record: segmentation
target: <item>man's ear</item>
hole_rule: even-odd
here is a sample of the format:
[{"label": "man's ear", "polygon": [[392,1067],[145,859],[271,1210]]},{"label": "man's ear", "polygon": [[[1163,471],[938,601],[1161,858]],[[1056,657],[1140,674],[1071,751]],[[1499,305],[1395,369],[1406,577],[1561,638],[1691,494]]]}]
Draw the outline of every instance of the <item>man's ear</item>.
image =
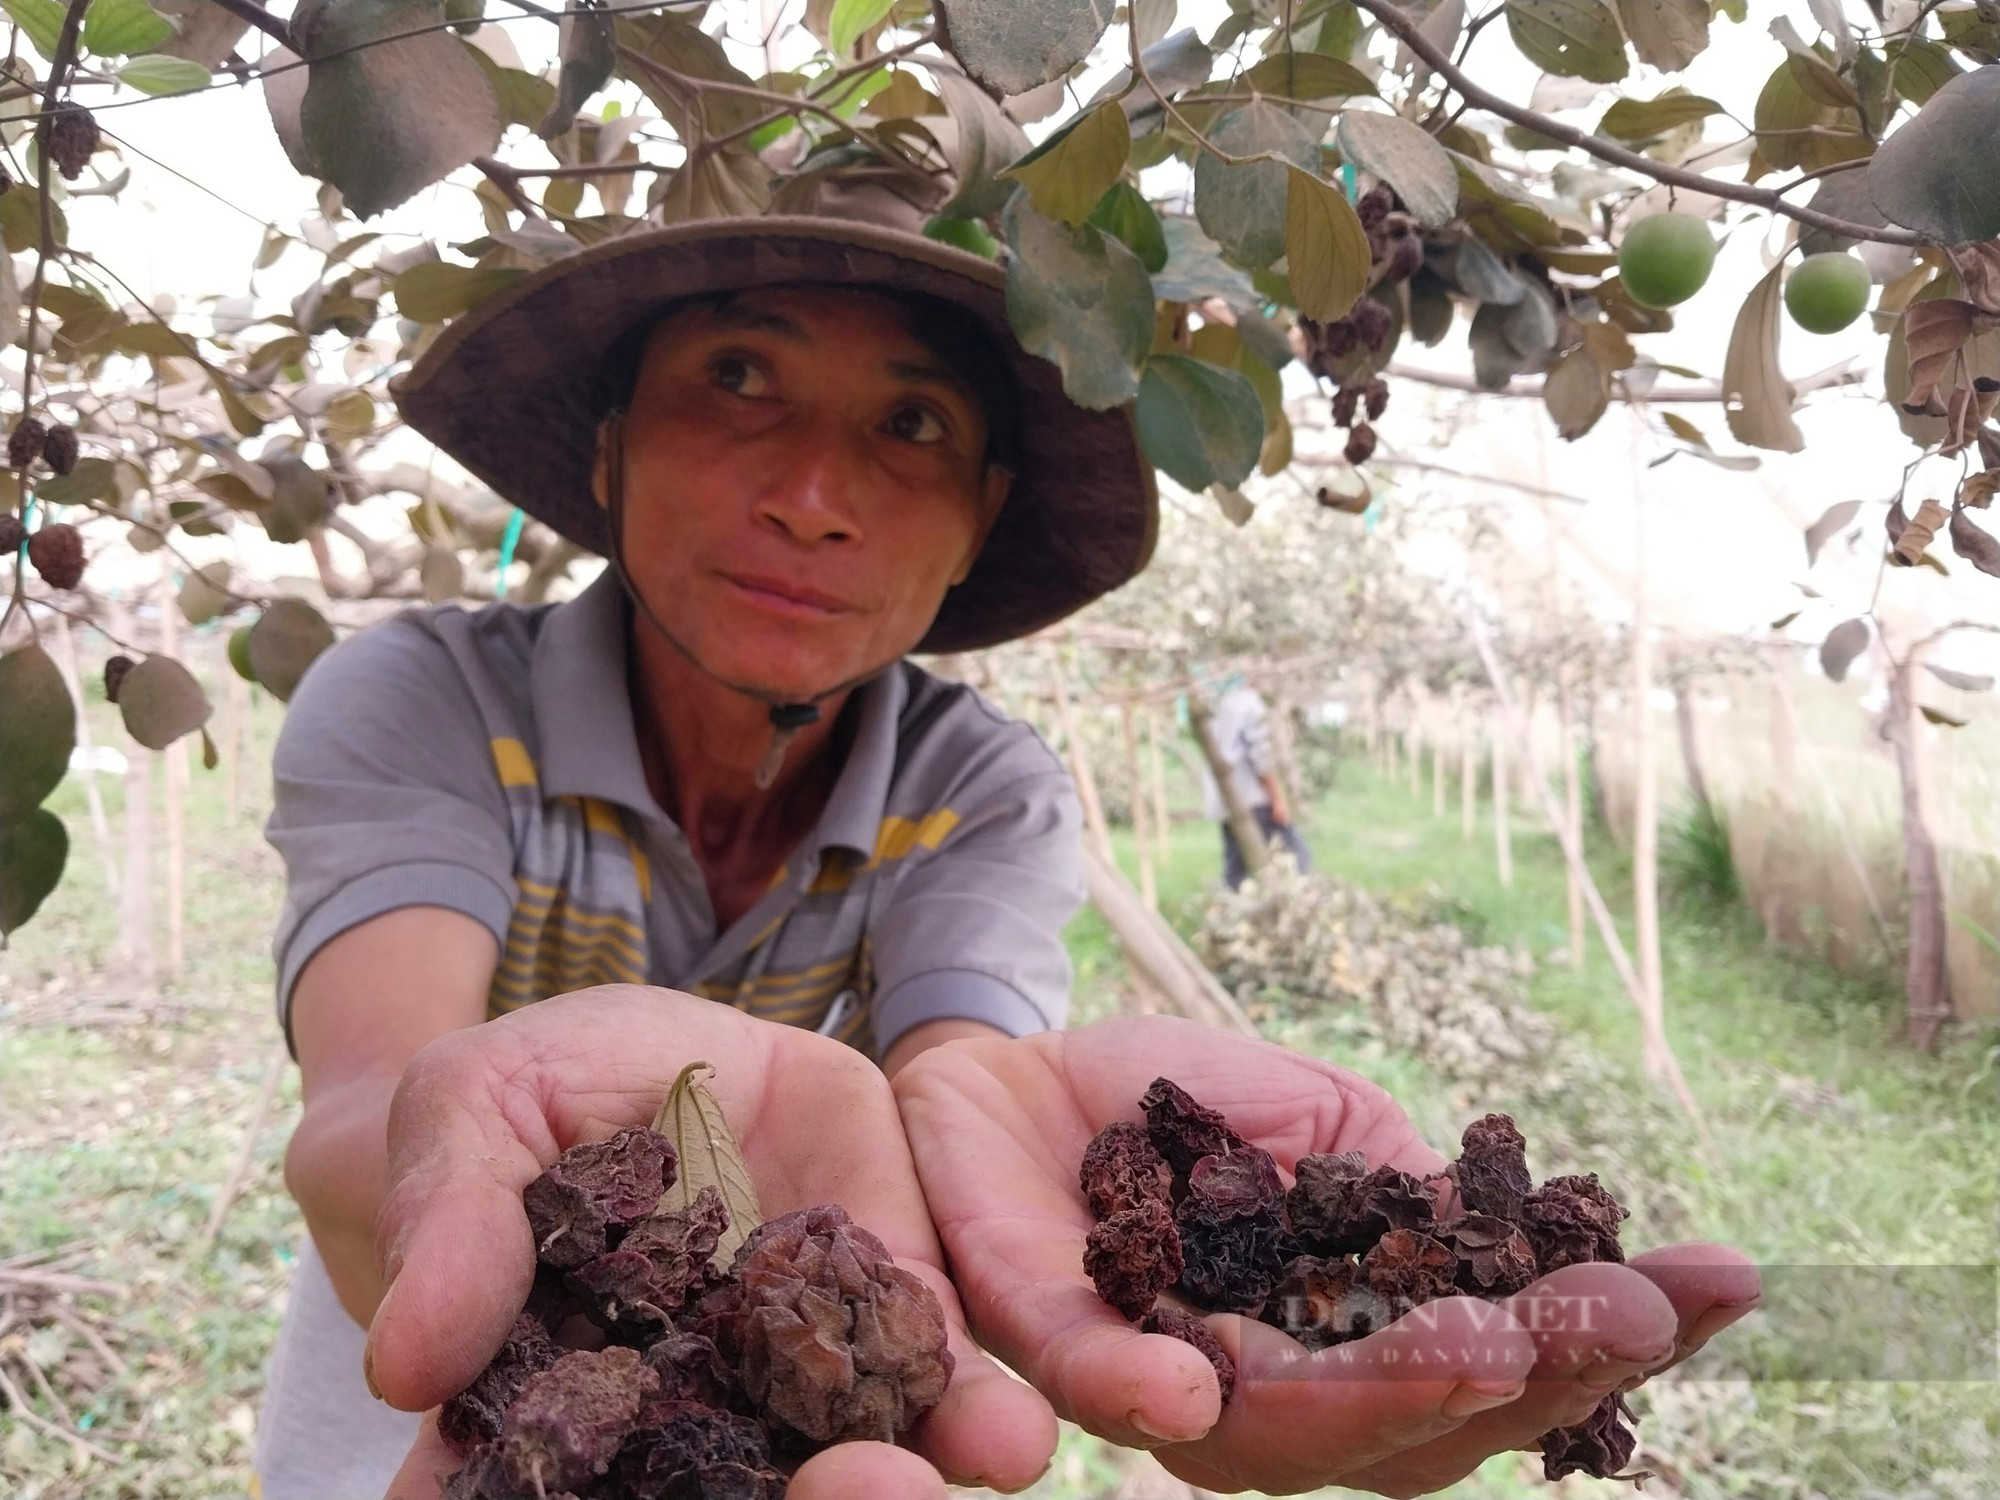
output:
[{"label": "man's ear", "polygon": [[978,521],[972,542],[949,582],[954,587],[965,581],[985,544],[1006,500],[1014,477],[1013,473],[1002,465],[989,463],[982,474]]},{"label": "man's ear", "polygon": [[622,412],[614,411],[601,418],[594,435],[596,443],[591,476],[591,488],[594,500],[600,510],[608,510],[610,437],[612,424],[622,419]]}]

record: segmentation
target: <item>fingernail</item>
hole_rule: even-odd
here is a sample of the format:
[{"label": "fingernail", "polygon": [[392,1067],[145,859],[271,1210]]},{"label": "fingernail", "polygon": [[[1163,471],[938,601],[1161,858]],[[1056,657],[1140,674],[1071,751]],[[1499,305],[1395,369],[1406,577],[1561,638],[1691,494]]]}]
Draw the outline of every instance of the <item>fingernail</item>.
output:
[{"label": "fingernail", "polygon": [[1734,1303],[1714,1306],[1698,1318],[1689,1329],[1683,1346],[1690,1351],[1708,1341],[1725,1328],[1754,1309],[1755,1304]]},{"label": "fingernail", "polygon": [[1172,1434],[1158,1431],[1137,1413],[1133,1413],[1129,1419],[1133,1428],[1143,1435],[1159,1443],[1175,1443],[1193,1441],[1203,1436],[1203,1432]]},{"label": "fingernail", "polygon": [[1669,1348],[1649,1357],[1635,1359],[1619,1358],[1606,1353],[1577,1373],[1577,1382],[1586,1389],[1605,1394],[1631,1379],[1644,1375],[1670,1357],[1672,1352]]},{"label": "fingernail", "polygon": [[378,1401],[384,1400],[373,1372],[373,1349],[372,1340],[365,1344],[362,1364],[365,1384],[371,1395]]},{"label": "fingernail", "polygon": [[1505,1405],[1519,1398],[1525,1389],[1525,1381],[1509,1382],[1462,1382],[1445,1398],[1440,1408],[1441,1414],[1448,1419],[1462,1420],[1481,1412]]}]

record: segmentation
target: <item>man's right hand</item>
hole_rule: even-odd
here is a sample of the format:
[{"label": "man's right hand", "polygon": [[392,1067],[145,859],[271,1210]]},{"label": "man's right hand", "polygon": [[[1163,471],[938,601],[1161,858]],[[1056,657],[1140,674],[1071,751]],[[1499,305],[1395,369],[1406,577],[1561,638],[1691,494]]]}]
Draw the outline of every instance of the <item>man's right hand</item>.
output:
[{"label": "man's right hand", "polygon": [[[735,1130],[767,1217],[818,1203],[839,1203],[936,1292],[945,1314],[957,1365],[943,1402],[914,1429],[914,1453],[880,1444],[842,1444],[806,1464],[791,1487],[796,1500],[942,1500],[944,1480],[1019,1489],[1037,1478],[1053,1453],[1057,1426],[1047,1401],[1000,1369],[970,1341],[918,1183],[887,1079],[866,1057],[841,1043],[676,992],[621,986],[578,992],[434,1041],[413,1058],[396,1092],[389,1119],[389,1182],[377,1228],[385,1291],[369,1331],[367,1365],[372,1384],[390,1404],[412,1412],[434,1407],[469,1383],[500,1345],[529,1292],[536,1256],[521,1191],[566,1147],[651,1122],[675,1077],[688,1062],[714,1063],[713,1088]],[[456,1460],[430,1425],[390,1492],[390,1500],[433,1500]]]}]

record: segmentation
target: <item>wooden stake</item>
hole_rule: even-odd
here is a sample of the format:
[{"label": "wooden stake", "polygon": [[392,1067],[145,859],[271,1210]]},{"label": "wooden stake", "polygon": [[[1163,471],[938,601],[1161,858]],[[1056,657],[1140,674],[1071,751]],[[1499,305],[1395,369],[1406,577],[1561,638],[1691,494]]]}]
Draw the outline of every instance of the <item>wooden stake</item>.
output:
[{"label": "wooden stake", "polygon": [[1153,844],[1148,813],[1148,799],[1131,701],[1127,698],[1120,703],[1120,724],[1122,745],[1127,763],[1130,813],[1140,878],[1139,889],[1148,911],[1158,911],[1158,897],[1155,873]]},{"label": "wooden stake", "polygon": [[1442,819],[1445,814],[1445,788],[1444,749],[1441,737],[1433,741],[1431,752],[1432,776],[1432,814],[1434,819]]},{"label": "wooden stake", "polygon": [[[153,753],[138,745],[121,727],[121,738],[127,759],[123,799],[125,844],[120,897],[121,930],[120,951],[135,984],[143,993],[152,993],[157,983],[153,937],[151,833]],[[113,635],[130,640],[132,632],[129,616],[122,605],[113,604]]]},{"label": "wooden stake", "polygon": [[1269,849],[1255,818],[1246,805],[1236,784],[1233,771],[1215,739],[1212,710],[1197,691],[1189,695],[1190,716],[1197,740],[1216,783],[1229,825],[1235,836],[1247,876],[1255,877],[1269,863]]},{"label": "wooden stake", "polygon": [[1492,794],[1496,856],[1499,882],[1503,888],[1511,888],[1513,881],[1513,866],[1509,817],[1509,768],[1506,733],[1497,728],[1492,737]]},{"label": "wooden stake", "polygon": [[[1634,563],[1632,589],[1632,679],[1635,746],[1633,864],[1635,936],[1639,974],[1651,1013],[1663,1013],[1664,1002],[1658,895],[1658,802],[1656,741],[1650,697],[1653,684],[1653,660],[1646,569],[1646,472],[1643,466],[1644,428],[1633,443]],[[1655,1047],[1647,1047],[1645,1062],[1649,1075],[1658,1078],[1663,1061]]]},{"label": "wooden stake", "polygon": [[1145,715],[1146,733],[1149,744],[1153,805],[1152,825],[1161,860],[1167,859],[1172,825],[1167,799],[1162,740],[1158,711],[1149,705]]},{"label": "wooden stake", "polygon": [[1895,750],[1900,782],[1909,909],[1906,979],[1906,1035],[1913,1046],[1926,1051],[1934,1047],[1941,1025],[1953,1015],[1948,966],[1948,928],[1942,871],[1928,813],[1929,796],[1923,758],[1926,722],[1921,713],[1913,681],[1926,643],[1918,643],[1899,661],[1889,658],[1891,742]]},{"label": "wooden stake", "polygon": [[105,808],[94,763],[94,745],[81,684],[77,653],[67,617],[59,614],[52,619],[59,650],[57,659],[74,704],[76,723],[76,743],[84,758],[83,782],[94,839],[103,867],[109,899],[115,903],[119,897],[119,875]]},{"label": "wooden stake", "polygon": [[[1580,850],[1583,845],[1583,822],[1580,778],[1578,773],[1569,665],[1565,662],[1558,668],[1559,751],[1563,764],[1565,822],[1571,839]],[[1569,941],[1569,959],[1572,970],[1581,972],[1586,962],[1583,891],[1575,869],[1565,864]]]},{"label": "wooden stake", "polygon": [[[161,753],[165,761],[165,783],[167,946],[165,971],[168,979],[177,982],[182,975],[184,955],[185,805],[188,771],[185,738],[173,742]],[[164,549],[160,552],[162,575],[159,611],[159,649],[163,657],[178,658],[177,640],[180,615],[172,575],[172,554]]]},{"label": "wooden stake", "polygon": [[1118,867],[1087,844],[1083,851],[1084,874],[1090,898],[1117,937],[1134,972],[1152,984],[1177,1012],[1202,1022],[1256,1036],[1256,1027],[1237,1001],[1202,964],[1163,916],[1148,911]]},{"label": "wooden stake", "polygon": [[1408,748],[1410,791],[1413,798],[1420,798],[1423,790],[1423,737],[1420,727],[1414,723],[1408,735]]},{"label": "wooden stake", "polygon": [[1061,660],[1056,648],[1051,644],[1047,650],[1054,707],[1059,728],[1065,741],[1069,760],[1084,815],[1087,834],[1103,859],[1115,868],[1116,863],[1107,822],[1094,778],[1070,707]]},{"label": "wooden stake", "polygon": [[225,657],[221,672],[223,683],[223,741],[225,748],[222,755],[223,792],[228,821],[232,827],[240,817],[240,766],[247,737],[245,730],[245,684]]},{"label": "wooden stake", "polygon": [[1460,789],[1462,840],[1469,843],[1474,839],[1476,826],[1476,805],[1478,766],[1476,747],[1478,738],[1478,721],[1474,716],[1462,732]]}]

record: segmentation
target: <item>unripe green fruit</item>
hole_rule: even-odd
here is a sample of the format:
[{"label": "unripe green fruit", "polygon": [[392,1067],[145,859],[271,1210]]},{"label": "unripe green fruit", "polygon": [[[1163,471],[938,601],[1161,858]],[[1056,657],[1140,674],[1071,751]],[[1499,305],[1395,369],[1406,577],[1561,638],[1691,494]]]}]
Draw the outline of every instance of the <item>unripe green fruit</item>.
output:
[{"label": "unripe green fruit", "polygon": [[1717,248],[1706,221],[1689,214],[1663,213],[1640,220],[1628,228],[1617,252],[1623,287],[1635,303],[1648,308],[1665,309],[1686,301],[1703,287],[1712,269]]},{"label": "unripe green fruit", "polygon": [[1792,318],[1803,330],[1827,335],[1849,327],[1866,309],[1872,289],[1872,278],[1866,266],[1856,257],[1843,252],[1825,252],[1807,257],[1791,274],[1784,287],[1785,304]]},{"label": "unripe green fruit", "polygon": [[991,260],[996,257],[998,250],[997,242],[978,221],[952,216],[938,216],[930,219],[924,226],[923,233],[930,238]]},{"label": "unripe green fruit", "polygon": [[250,659],[250,638],[253,626],[245,625],[234,630],[228,638],[227,653],[231,667],[243,680],[253,683],[257,681]]}]

